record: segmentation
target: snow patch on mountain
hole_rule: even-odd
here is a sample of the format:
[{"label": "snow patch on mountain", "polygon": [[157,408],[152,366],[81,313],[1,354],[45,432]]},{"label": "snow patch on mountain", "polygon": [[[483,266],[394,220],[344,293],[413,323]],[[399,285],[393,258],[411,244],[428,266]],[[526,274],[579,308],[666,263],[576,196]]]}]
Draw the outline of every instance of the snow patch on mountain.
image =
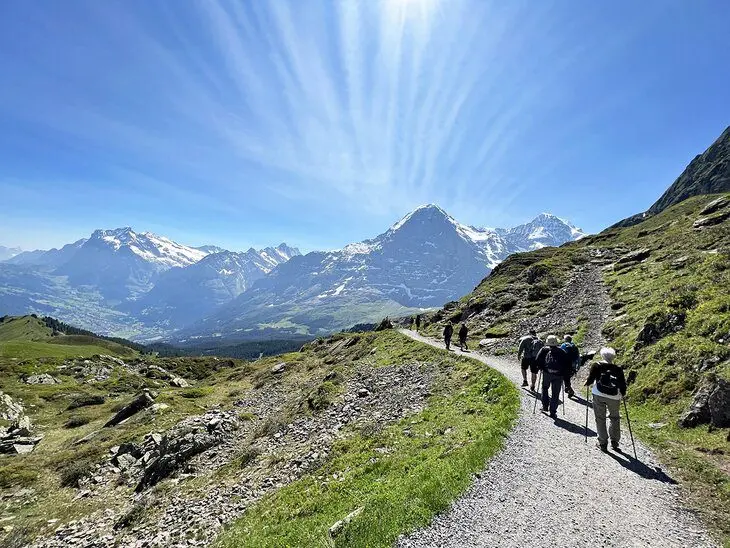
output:
[{"label": "snow patch on mountain", "polygon": [[91,240],[100,240],[115,251],[126,248],[147,262],[159,265],[164,268],[183,267],[196,263],[209,254],[205,251],[177,243],[165,237],[148,232],[136,233],[129,227],[110,230],[97,230],[91,235]]}]

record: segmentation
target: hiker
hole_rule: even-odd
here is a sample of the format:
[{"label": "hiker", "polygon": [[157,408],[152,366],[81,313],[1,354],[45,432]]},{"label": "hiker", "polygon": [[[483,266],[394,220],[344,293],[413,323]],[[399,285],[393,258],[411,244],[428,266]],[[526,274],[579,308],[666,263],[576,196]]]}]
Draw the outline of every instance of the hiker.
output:
[{"label": "hiker", "polygon": [[537,379],[538,370],[535,363],[535,359],[538,353],[543,346],[543,341],[539,339],[535,330],[531,329],[528,335],[520,338],[517,357],[520,362],[523,380],[522,387],[528,386],[527,377],[527,370],[530,369],[531,373],[531,390],[535,392],[535,386]]},{"label": "hiker", "polygon": [[[608,442],[610,437],[612,448],[616,451],[620,451],[620,401],[626,395],[627,387],[623,369],[614,362],[617,352],[612,348],[601,348],[600,353],[602,360],[593,364],[586,382],[584,386],[589,386],[593,383],[592,393],[593,397],[593,408],[595,417],[599,448],[604,452],[608,452]],[[611,423],[607,431],[607,413]]]},{"label": "hiker", "polygon": [[[554,335],[549,335],[546,339],[546,345],[539,352],[535,360],[538,370],[542,371],[542,408],[543,412],[549,411],[550,418],[557,418],[556,413],[564,380],[570,368],[570,364],[568,356],[559,346],[559,339]],[[548,390],[550,390],[550,396],[548,396]]]},{"label": "hiker", "polygon": [[450,350],[450,344],[454,329],[452,323],[450,322],[448,323],[447,323],[443,331],[443,335],[445,344],[447,350]]},{"label": "hiker", "polygon": [[415,320],[416,332],[418,332],[420,328],[421,321],[420,317],[420,313],[419,315],[416,315]]},{"label": "hiker", "polygon": [[460,346],[461,351],[468,350],[467,341],[468,329],[464,321],[460,328],[458,333]]},{"label": "hiker", "polygon": [[560,347],[567,355],[570,361],[570,367],[567,375],[565,376],[564,381],[565,391],[568,397],[571,398],[575,396],[575,392],[571,385],[571,377],[576,374],[580,367],[581,363],[581,356],[578,347],[573,343],[571,335],[565,335],[563,344]]}]

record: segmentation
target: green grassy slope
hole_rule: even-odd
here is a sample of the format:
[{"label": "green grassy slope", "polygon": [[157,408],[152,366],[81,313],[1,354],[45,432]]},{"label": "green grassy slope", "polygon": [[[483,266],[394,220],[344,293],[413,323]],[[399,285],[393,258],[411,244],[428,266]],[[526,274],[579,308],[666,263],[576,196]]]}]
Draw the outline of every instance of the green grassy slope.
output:
[{"label": "green grassy slope", "polygon": [[4,317],[0,325],[0,357],[24,359],[49,357],[50,358],[86,357],[96,354],[107,354],[130,357],[137,354],[134,350],[120,344],[95,337],[83,335],[69,335],[59,334],[54,337],[52,329],[46,326],[42,319],[32,316],[21,316],[19,317]]},{"label": "green grassy slope", "polygon": [[[728,429],[710,431],[706,426],[688,430],[677,427],[675,422],[691,402],[692,394],[709,376],[730,377],[730,204],[711,214],[700,213],[718,195],[690,198],[637,225],[627,228],[614,228],[565,246],[516,255],[506,260],[468,296],[438,312],[427,329],[434,335],[439,334],[443,320],[470,317],[467,321],[475,338],[506,335],[513,339],[519,334],[517,322],[543,314],[549,307],[550,300],[566,283],[573,269],[600,256],[608,263],[635,251],[646,250],[648,256],[643,261],[608,265],[603,272],[612,302],[613,316],[603,331],[610,344],[618,350],[620,362],[637,377],[630,389],[629,399],[639,435],[659,449],[664,459],[675,465],[679,475],[686,480],[698,509],[727,543],[730,538],[730,457],[727,443]],[[640,333],[648,323],[657,326],[661,333],[656,340],[642,343]],[[717,223],[701,229],[693,227],[696,220],[712,217]],[[581,325],[555,326],[555,332],[580,329]],[[665,427],[648,427],[654,423],[666,423]]]},{"label": "green grassy slope", "polygon": [[[368,432],[361,431],[336,444],[330,458],[316,474],[306,476],[267,497],[247,511],[241,519],[228,529],[218,544],[227,547],[325,546],[329,545],[370,548],[391,546],[401,533],[426,525],[436,513],[444,511],[470,484],[473,474],[483,469],[486,461],[500,448],[516,417],[519,400],[515,387],[503,377],[479,362],[425,346],[395,332],[364,336],[377,348],[378,364],[383,365],[414,361],[434,361],[439,363],[441,379],[423,411],[394,425]],[[332,542],[328,535],[329,527],[358,508],[363,508],[362,513]],[[321,481],[333,477],[338,481]]]},{"label": "green grassy slope", "polygon": [[[367,510],[342,533],[339,541],[349,546],[389,546],[397,535],[427,522],[434,513],[443,509],[469,485],[472,476],[501,445],[516,418],[519,400],[516,389],[505,379],[478,362],[427,347],[393,331],[376,333],[339,335],[307,345],[303,351],[250,362],[187,357],[165,358],[144,356],[143,361],[172,371],[195,384],[189,389],[174,388],[118,366],[109,379],[90,384],[57,367],[60,359],[0,360],[0,385],[7,394],[23,402],[33,421],[46,436],[33,452],[20,458],[0,455],[0,495],[24,487],[36,489],[31,501],[12,507],[14,535],[20,546],[66,522],[105,508],[126,509],[133,495],[133,487],[117,486],[105,496],[77,499],[78,490],[61,485],[63,478],[77,471],[92,473],[94,465],[108,457],[109,448],[127,442],[139,442],[147,432],[163,432],[185,417],[216,407],[235,411],[239,401],[275,388],[288,398],[263,424],[256,423],[255,430],[279,428],[309,414],[325,411],[356,369],[428,362],[436,367],[432,392],[425,410],[391,426],[345,427],[346,438],[337,443],[321,466],[252,507],[239,522],[230,527],[220,543],[233,546],[281,546],[284,537],[291,546],[312,546],[326,543],[328,526],[364,503]],[[232,481],[243,472],[241,463],[258,441],[254,438],[240,445],[240,459],[178,487],[164,483],[153,489],[162,500],[168,489],[199,498],[216,484]],[[145,386],[159,392],[156,401],[170,406],[160,413],[141,413],[112,429],[101,428],[114,412]],[[26,374],[49,372],[62,382],[55,385],[27,385],[21,381]],[[69,410],[69,403],[91,396],[105,396],[103,404]],[[271,366],[282,361],[288,363],[285,375],[272,375]],[[345,337],[355,339],[335,355],[330,349]],[[92,443],[73,443],[98,430]],[[337,473],[340,480],[322,482],[316,478]],[[242,421],[259,421],[249,413],[238,413]],[[48,525],[49,515],[61,522]],[[73,420],[81,426],[68,427]],[[388,448],[385,454],[375,449]]]}]

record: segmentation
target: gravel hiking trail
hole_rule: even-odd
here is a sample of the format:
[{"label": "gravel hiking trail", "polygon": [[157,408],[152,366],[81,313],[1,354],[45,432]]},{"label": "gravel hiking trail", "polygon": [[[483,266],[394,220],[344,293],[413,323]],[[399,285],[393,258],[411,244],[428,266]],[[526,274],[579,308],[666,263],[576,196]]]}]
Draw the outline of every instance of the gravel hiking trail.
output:
[{"label": "gravel hiking trail", "polygon": [[[634,460],[628,430],[622,413],[621,453],[604,454],[597,448],[593,412],[589,409],[588,444],[585,440],[585,388],[574,381],[575,392],[582,395],[580,401],[566,400],[564,416],[562,405],[558,410],[558,419],[554,421],[540,411],[540,403],[533,415],[534,395],[522,388],[520,416],[502,451],[492,459],[466,492],[444,513],[436,517],[428,526],[398,540],[397,547],[527,547],[534,548],[558,546],[567,547],[716,547],[699,518],[681,504],[679,486],[662,471],[656,459],[644,445],[636,442],[638,461]],[[477,352],[462,353],[487,364],[520,386],[522,380],[519,366],[515,360],[483,355]],[[442,348],[442,343],[421,336],[412,331],[402,330],[404,334],[423,343]]]}]

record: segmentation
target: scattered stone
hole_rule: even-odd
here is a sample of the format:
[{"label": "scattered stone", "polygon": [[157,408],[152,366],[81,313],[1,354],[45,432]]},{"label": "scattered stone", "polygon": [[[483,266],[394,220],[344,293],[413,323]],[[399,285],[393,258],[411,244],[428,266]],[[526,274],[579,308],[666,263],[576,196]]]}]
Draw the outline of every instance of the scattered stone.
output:
[{"label": "scattered stone", "polygon": [[47,373],[31,375],[23,379],[26,384],[36,385],[40,384],[47,385],[61,384],[59,380]]},{"label": "scattered stone", "polygon": [[115,426],[125,420],[142,410],[154,404],[154,398],[150,391],[145,390],[117,413],[103,426],[106,427],[110,427]]},{"label": "scattered stone", "polygon": [[358,397],[362,398],[366,397],[370,395],[370,391],[365,388],[360,388],[357,392]]},{"label": "scattered stone", "polygon": [[280,374],[284,372],[286,368],[287,364],[285,362],[281,362],[271,367],[271,373],[276,374]]},{"label": "scattered stone", "polygon": [[657,423],[650,423],[647,425],[649,428],[656,429],[660,429],[666,426],[668,424],[663,422],[659,422]]},{"label": "scattered stone", "polygon": [[359,507],[341,520],[332,525],[329,529],[329,534],[331,538],[335,538],[343,531],[345,527],[360,515],[364,511],[364,507]]}]

